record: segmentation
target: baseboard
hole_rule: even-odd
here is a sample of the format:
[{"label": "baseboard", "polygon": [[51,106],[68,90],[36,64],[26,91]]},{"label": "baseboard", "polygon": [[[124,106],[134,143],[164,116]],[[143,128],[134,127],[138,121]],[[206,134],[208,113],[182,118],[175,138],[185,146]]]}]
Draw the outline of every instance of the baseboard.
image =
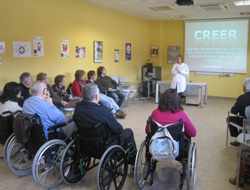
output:
[{"label": "baseboard", "polygon": [[232,97],[228,97],[214,96],[208,96],[208,98],[212,98],[221,99],[226,99],[235,100],[237,99]]}]

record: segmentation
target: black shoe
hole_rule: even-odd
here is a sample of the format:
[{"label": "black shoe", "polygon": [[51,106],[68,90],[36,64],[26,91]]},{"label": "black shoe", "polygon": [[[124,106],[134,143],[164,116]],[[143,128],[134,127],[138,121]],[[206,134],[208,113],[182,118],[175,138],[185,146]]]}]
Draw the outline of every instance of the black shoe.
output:
[{"label": "black shoe", "polygon": [[236,141],[233,142],[231,142],[229,143],[233,146],[239,146],[241,144]]}]

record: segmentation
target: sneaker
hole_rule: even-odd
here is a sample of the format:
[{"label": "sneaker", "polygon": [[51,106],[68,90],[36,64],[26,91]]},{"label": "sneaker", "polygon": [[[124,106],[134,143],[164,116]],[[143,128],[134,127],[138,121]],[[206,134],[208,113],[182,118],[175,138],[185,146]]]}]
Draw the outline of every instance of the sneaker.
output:
[{"label": "sneaker", "polygon": [[239,146],[241,144],[236,141],[233,142],[231,142],[229,143],[233,146]]}]

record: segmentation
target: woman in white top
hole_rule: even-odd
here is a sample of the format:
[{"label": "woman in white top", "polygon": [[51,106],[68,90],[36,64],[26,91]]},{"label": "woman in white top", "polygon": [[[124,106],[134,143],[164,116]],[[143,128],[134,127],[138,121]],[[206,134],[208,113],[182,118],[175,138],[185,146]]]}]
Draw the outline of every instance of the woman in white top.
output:
[{"label": "woman in white top", "polygon": [[171,85],[171,88],[176,89],[178,94],[180,95],[185,91],[186,87],[186,78],[189,74],[189,70],[187,64],[182,62],[182,58],[181,55],[178,55],[177,58],[177,63],[174,64],[171,73],[172,71],[173,77]]},{"label": "woman in white top", "polygon": [[11,111],[12,113],[18,110],[22,111],[22,109],[18,104],[18,100],[21,96],[21,89],[20,84],[19,84],[15,82],[9,82],[4,86],[3,93],[0,97],[0,113],[2,116],[2,113],[7,111]]}]

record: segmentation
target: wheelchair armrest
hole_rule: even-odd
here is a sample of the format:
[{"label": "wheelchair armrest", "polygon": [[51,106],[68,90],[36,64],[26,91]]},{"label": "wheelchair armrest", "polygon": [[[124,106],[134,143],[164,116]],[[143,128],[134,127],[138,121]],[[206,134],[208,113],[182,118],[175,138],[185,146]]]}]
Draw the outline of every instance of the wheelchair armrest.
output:
[{"label": "wheelchair armrest", "polygon": [[67,125],[67,123],[63,123],[59,124],[52,126],[48,128],[48,131],[52,131]]}]

